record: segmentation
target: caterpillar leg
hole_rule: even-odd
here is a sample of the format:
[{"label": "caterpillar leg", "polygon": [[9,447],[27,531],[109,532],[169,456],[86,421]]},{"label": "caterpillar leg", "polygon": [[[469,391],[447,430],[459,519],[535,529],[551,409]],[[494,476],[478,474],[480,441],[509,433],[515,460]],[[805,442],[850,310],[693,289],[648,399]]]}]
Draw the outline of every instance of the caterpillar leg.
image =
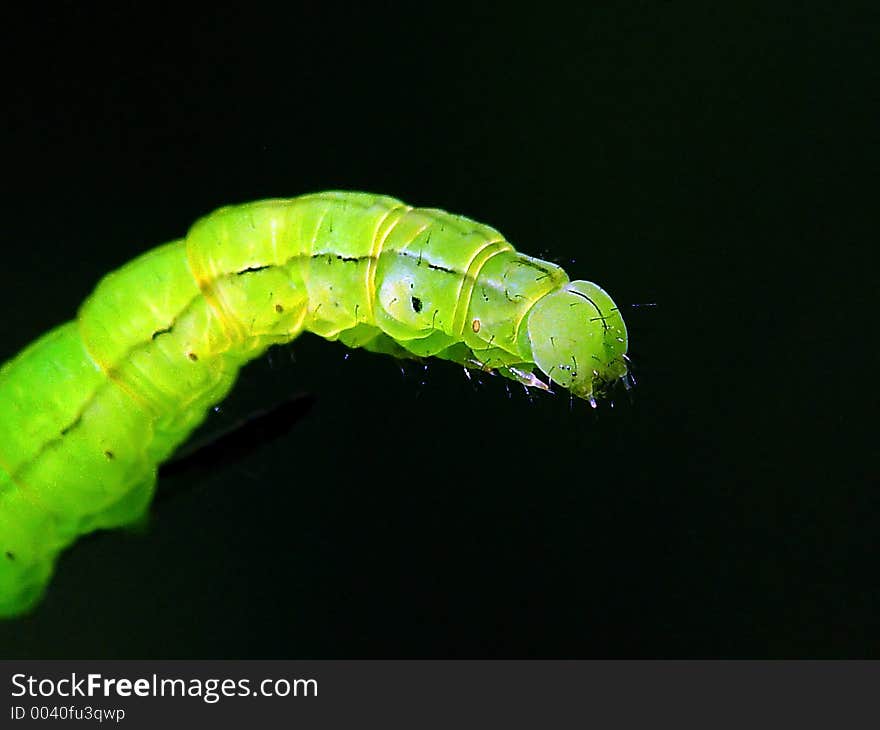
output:
[{"label": "caterpillar leg", "polygon": [[[25,613],[40,600],[51,577],[57,557],[72,538],[59,532],[51,513],[38,509],[37,505],[21,497],[20,491],[7,496],[7,509],[15,518],[0,516],[0,617],[7,617]],[[127,492],[124,497],[101,512],[86,518],[80,532],[137,524],[145,518],[155,489],[156,472]],[[0,489],[4,486],[0,476]]]},{"label": "caterpillar leg", "polygon": [[413,359],[419,356],[405,348],[395,340],[376,327],[361,323],[354,327],[339,333],[338,340],[350,348],[361,348],[374,353],[390,355],[398,359]]},{"label": "caterpillar leg", "polygon": [[3,508],[0,512],[0,618],[22,614],[39,601],[52,574],[54,557],[64,544],[64,540],[59,534],[54,520],[31,495],[14,483],[4,471],[0,470],[0,498]]},{"label": "caterpillar leg", "polygon": [[126,492],[122,498],[109,506],[101,512],[91,517],[88,526],[83,531],[129,526],[136,529],[144,525],[147,518],[150,504],[154,495],[157,479],[155,468],[149,476]]},{"label": "caterpillar leg", "polygon": [[542,381],[534,375],[534,373],[511,366],[501,369],[501,373],[529,388],[536,388],[552,394],[553,392],[548,384]]}]

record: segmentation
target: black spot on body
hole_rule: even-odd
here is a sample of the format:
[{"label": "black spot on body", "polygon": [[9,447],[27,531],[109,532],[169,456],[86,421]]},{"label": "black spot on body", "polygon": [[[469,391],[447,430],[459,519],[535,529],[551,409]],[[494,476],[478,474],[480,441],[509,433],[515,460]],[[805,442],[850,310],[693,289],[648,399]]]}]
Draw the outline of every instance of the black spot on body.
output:
[{"label": "black spot on body", "polygon": [[422,309],[422,300],[417,297],[413,296],[411,299],[412,307],[416,313],[420,313]]},{"label": "black spot on body", "polygon": [[15,556],[13,552],[9,551],[6,551],[5,554],[6,558],[10,560],[15,560]]}]

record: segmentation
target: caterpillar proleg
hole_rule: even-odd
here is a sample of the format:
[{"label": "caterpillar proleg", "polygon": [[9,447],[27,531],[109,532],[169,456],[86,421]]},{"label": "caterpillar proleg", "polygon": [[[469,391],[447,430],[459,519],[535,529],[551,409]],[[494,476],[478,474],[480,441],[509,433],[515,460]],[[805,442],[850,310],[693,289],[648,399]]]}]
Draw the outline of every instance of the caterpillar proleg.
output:
[{"label": "caterpillar proleg", "polygon": [[436,357],[503,375],[532,388],[562,387],[593,404],[609,384],[626,376],[627,333],[622,317],[607,292],[589,281],[571,281],[561,267],[517,252],[497,230],[464,217],[433,209],[413,208],[391,197],[356,192],[328,192],[224,207],[198,220],[184,238],[159,246],[104,277],[81,306],[76,318],[41,337],[0,368],[0,616],[14,616],[33,606],[43,594],[58,554],[79,536],[97,529],[119,527],[142,517],[154,494],[157,465],[166,460],[231,388],[241,366],[275,344],[289,342],[305,330],[355,348],[402,357]]}]

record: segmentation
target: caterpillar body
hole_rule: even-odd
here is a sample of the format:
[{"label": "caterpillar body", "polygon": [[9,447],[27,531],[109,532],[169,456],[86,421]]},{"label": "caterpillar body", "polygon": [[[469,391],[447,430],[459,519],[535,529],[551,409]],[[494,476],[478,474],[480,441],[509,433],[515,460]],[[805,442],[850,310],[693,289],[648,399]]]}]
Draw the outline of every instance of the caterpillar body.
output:
[{"label": "caterpillar body", "polygon": [[0,368],[0,616],[14,616],[32,607],[42,597],[58,554],[81,534],[131,523],[143,517],[153,496],[157,470],[231,388],[241,366],[274,344],[288,342],[305,330],[356,348],[403,357],[437,357],[504,375],[531,387],[560,386],[593,403],[609,383],[626,376],[627,331],[617,308],[603,289],[587,281],[571,281],[561,267],[517,252],[494,228],[435,209],[413,208],[391,197],[356,192],[326,192],[222,208],[195,222],[185,238],[154,248],[103,278],[79,309],[77,318],[45,334]]}]

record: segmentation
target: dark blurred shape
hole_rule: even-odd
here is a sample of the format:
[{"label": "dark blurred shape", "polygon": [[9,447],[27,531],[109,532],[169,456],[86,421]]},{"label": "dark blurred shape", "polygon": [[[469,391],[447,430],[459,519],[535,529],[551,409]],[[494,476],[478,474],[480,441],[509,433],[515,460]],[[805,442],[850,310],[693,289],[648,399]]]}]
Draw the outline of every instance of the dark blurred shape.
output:
[{"label": "dark blurred shape", "polygon": [[159,467],[159,487],[155,501],[161,501],[181,491],[184,481],[174,481],[175,487],[163,487],[163,478],[207,470],[213,471],[235,462],[263,445],[288,434],[295,425],[309,413],[316,399],[314,394],[297,394],[278,404],[255,412],[217,433],[208,436],[187,447],[182,453]]}]

